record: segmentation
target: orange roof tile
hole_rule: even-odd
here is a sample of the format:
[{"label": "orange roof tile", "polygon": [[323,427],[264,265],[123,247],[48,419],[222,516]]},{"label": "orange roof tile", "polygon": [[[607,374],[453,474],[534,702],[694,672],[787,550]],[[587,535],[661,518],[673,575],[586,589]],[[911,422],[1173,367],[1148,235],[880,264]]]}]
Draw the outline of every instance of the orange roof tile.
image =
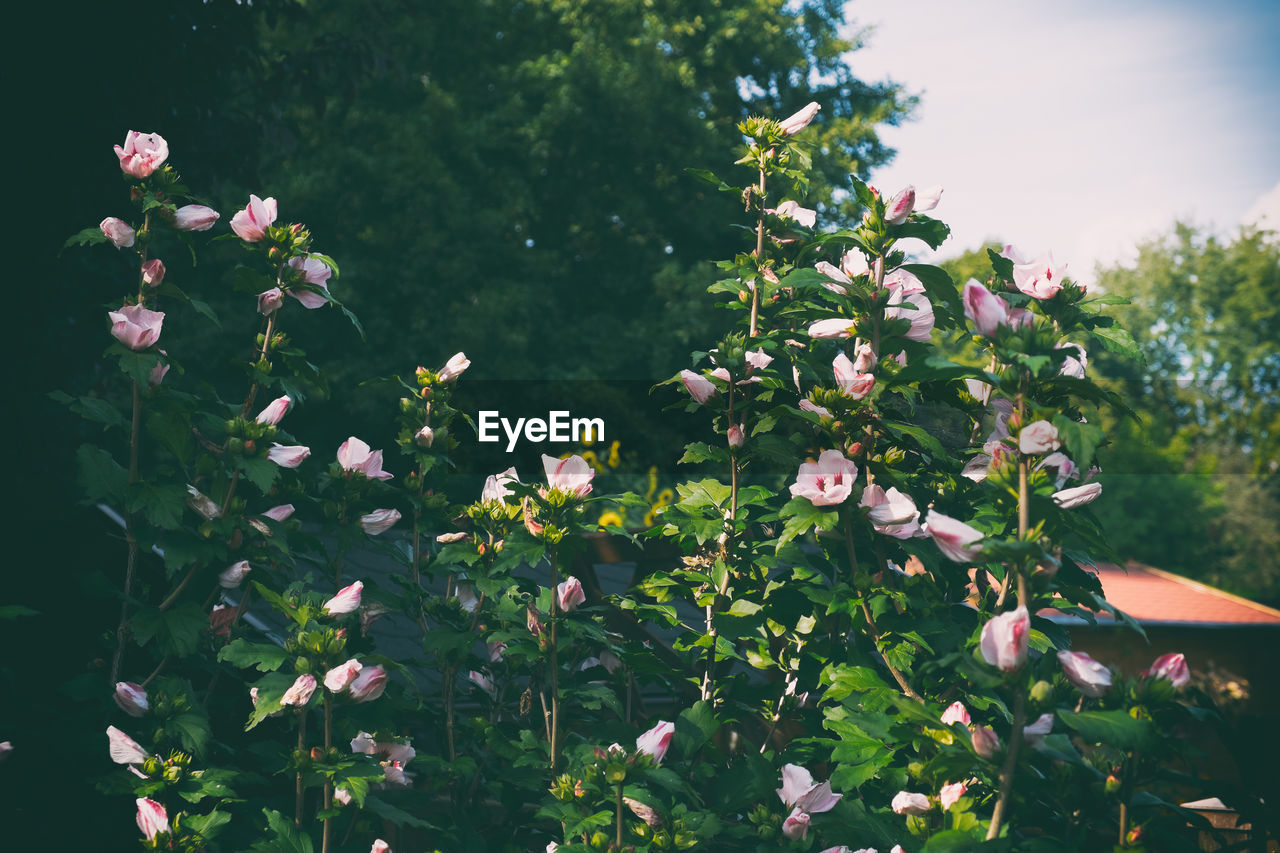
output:
[{"label": "orange roof tile", "polygon": [[[1280,611],[1184,577],[1130,561],[1125,569],[1113,564],[1098,564],[1098,573],[1107,601],[1141,623],[1198,623],[1207,625],[1280,624]],[[1098,613],[1098,619],[1112,619],[1109,613]]]}]

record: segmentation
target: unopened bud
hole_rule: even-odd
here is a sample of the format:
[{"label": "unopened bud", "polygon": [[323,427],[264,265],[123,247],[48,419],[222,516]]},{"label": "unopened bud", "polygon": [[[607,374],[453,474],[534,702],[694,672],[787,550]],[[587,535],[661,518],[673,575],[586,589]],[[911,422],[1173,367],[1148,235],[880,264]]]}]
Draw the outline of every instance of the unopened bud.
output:
[{"label": "unopened bud", "polygon": [[322,747],[316,746],[311,748],[310,753],[310,758],[314,761],[321,761],[324,757],[324,753]]},{"label": "unopened bud", "polygon": [[243,444],[244,452],[248,455],[252,455],[256,453],[257,449],[255,440],[250,439],[246,439]]},{"label": "unopened bud", "polygon": [[1053,689],[1051,684],[1044,680],[1039,680],[1032,686],[1030,694],[1031,698],[1035,703],[1042,704],[1049,702],[1052,698],[1053,694]]},{"label": "unopened bud", "polygon": [[1107,776],[1105,783],[1105,789],[1108,794],[1115,794],[1121,789],[1121,781],[1114,773]]},{"label": "unopened bud", "polygon": [[748,291],[744,289],[739,291],[738,295],[739,301],[745,304],[750,303],[750,296]]},{"label": "unopened bud", "polygon": [[138,187],[135,186],[130,188],[130,199],[133,201],[137,201],[141,200],[142,196],[142,190]]},{"label": "unopened bud", "polygon": [[435,440],[435,433],[428,424],[422,427],[414,436],[414,441],[419,447],[426,448],[430,448]]}]

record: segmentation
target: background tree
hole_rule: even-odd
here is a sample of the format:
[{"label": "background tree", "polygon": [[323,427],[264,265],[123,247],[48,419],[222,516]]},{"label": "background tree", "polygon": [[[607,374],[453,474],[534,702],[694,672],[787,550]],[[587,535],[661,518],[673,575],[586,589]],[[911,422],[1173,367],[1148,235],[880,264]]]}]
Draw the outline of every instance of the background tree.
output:
[{"label": "background tree", "polygon": [[1099,287],[1132,303],[1114,307],[1117,318],[1132,332],[1147,360],[1141,367],[1097,353],[1092,365],[1123,388],[1142,416],[1141,424],[1116,425],[1114,450],[1104,478],[1112,503],[1110,531],[1115,546],[1125,554],[1264,600],[1280,599],[1280,306],[1280,244],[1274,234],[1247,228],[1225,240],[1180,223],[1169,234],[1140,245],[1135,263],[1100,270]]}]

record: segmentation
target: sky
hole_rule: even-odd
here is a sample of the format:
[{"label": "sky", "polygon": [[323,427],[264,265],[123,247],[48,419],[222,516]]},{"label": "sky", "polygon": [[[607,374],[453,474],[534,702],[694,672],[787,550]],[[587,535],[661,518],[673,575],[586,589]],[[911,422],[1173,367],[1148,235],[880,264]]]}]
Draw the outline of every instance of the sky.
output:
[{"label": "sky", "polygon": [[935,215],[952,226],[952,236],[937,255],[948,258],[991,239],[1009,242],[1030,256],[1048,250],[1078,278],[1091,284],[1095,263],[1111,264],[1131,259],[1136,243],[1168,231],[1175,221],[1188,221],[1227,236],[1248,216],[1280,231],[1280,4],[1275,0],[1111,0],[1039,0],[857,0],[846,7],[853,39],[864,26],[863,47],[846,56],[855,77],[868,81],[894,80],[921,99],[914,120],[881,130],[883,140],[899,152],[893,163],[872,175],[873,183],[889,194],[908,184],[946,188]]}]

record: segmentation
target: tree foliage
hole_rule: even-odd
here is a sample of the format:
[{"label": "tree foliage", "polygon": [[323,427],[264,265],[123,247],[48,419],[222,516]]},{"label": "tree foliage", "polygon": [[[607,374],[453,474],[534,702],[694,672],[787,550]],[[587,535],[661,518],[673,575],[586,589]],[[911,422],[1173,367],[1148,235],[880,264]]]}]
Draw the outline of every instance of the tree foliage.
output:
[{"label": "tree foliage", "polygon": [[1116,446],[1114,469],[1103,474],[1110,494],[1120,502],[1110,527],[1117,549],[1158,565],[1197,576],[1256,597],[1275,599],[1280,589],[1280,376],[1280,246],[1274,234],[1247,229],[1227,240],[1206,234],[1181,223],[1168,234],[1141,245],[1135,263],[1102,270],[1098,286],[1109,295],[1130,301],[1112,309],[1134,336],[1145,357],[1145,365],[1111,359],[1101,352],[1093,364],[1108,378],[1120,384],[1141,415],[1141,423],[1117,424],[1112,433]]}]

